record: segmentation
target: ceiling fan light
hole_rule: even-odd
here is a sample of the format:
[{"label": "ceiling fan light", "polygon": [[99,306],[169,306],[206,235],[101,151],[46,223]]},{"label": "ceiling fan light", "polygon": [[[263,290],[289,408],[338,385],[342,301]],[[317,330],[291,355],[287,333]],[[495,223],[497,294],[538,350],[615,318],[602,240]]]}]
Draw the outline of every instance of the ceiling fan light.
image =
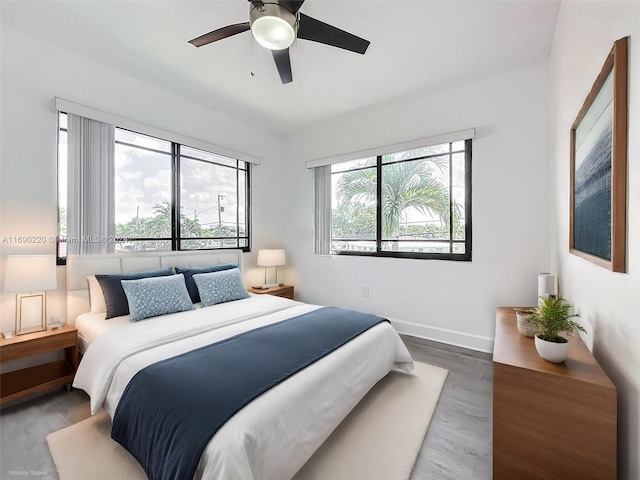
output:
[{"label": "ceiling fan light", "polygon": [[293,42],[295,38],[295,32],[292,26],[284,20],[278,17],[267,16],[256,19],[251,27],[252,33],[257,42],[264,47],[273,50],[280,50],[288,48]]},{"label": "ceiling fan light", "polygon": [[257,7],[252,6],[250,13],[250,23],[253,36],[260,45],[271,50],[282,50],[288,48],[294,41],[296,34],[296,16],[292,13],[276,4],[270,3],[266,3]]}]

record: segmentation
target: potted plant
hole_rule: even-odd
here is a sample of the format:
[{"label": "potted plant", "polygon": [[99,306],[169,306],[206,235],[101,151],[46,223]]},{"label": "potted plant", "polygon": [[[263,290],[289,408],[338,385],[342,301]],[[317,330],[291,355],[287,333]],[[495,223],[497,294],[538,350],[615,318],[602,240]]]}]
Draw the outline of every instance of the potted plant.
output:
[{"label": "potted plant", "polygon": [[565,304],[565,299],[561,297],[549,296],[540,297],[539,305],[532,310],[530,320],[539,330],[535,337],[535,345],[538,352],[541,357],[546,360],[553,363],[561,363],[567,358],[569,350],[569,345],[568,340],[564,337],[558,335],[563,331],[571,335],[576,329],[586,333],[586,330],[578,323],[570,319],[581,316],[578,314],[571,314],[571,304]]}]

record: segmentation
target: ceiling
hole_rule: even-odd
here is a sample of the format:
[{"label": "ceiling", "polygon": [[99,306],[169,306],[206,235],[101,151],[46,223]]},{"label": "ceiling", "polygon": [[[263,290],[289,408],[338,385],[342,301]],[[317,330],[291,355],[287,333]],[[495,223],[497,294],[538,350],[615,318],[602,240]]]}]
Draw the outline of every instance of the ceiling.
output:
[{"label": "ceiling", "polygon": [[409,1],[393,0],[307,0],[299,11],[372,41],[364,56],[332,47],[298,39],[290,49],[294,82],[282,86],[270,52],[257,45],[249,31],[197,49],[186,41],[228,24],[248,21],[249,2],[242,0],[188,1],[113,1],[78,0],[14,1],[2,0],[1,22],[18,30],[209,108],[283,137],[308,127],[315,122],[348,112],[428,94],[503,72],[547,60],[550,54],[560,1],[536,0]]}]

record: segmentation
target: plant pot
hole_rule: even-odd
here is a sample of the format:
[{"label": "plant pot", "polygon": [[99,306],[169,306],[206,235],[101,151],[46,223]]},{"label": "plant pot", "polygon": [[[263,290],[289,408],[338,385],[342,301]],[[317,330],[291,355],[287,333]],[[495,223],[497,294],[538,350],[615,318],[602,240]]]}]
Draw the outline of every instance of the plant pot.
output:
[{"label": "plant pot", "polygon": [[536,333],[535,338],[535,346],[540,356],[545,360],[554,363],[560,363],[564,362],[568,355],[569,351],[569,345],[568,341],[564,343],[551,342],[541,339]]},{"label": "plant pot", "polygon": [[529,337],[534,337],[539,331],[538,327],[537,327],[529,321],[531,317],[530,311],[516,311],[517,327],[518,332],[523,335]]}]

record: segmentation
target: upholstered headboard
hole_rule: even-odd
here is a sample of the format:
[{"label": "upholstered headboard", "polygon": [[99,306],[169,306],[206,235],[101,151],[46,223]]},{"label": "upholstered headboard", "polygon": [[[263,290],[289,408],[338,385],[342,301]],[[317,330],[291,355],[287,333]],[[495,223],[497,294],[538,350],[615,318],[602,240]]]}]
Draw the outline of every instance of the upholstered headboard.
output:
[{"label": "upholstered headboard", "polygon": [[227,263],[236,263],[242,272],[243,251],[239,250],[224,250],[222,251],[200,251],[180,252],[176,251],[158,252],[148,252],[113,254],[69,255],[67,259],[67,291],[66,320],[69,325],[74,326],[77,316],[90,311],[90,302],[87,276],[95,274],[113,274],[126,273],[170,267],[189,267],[206,266]]}]

